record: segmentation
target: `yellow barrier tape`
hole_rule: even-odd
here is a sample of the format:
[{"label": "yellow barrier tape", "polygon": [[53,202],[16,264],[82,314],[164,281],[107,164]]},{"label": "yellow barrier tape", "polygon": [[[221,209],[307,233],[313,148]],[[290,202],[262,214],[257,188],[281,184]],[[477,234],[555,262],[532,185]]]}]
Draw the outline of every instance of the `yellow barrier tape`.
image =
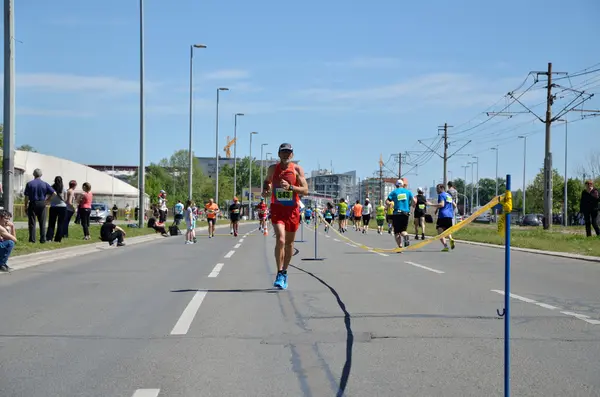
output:
[{"label": "yellow barrier tape", "polygon": [[[369,247],[363,244],[350,239],[342,234],[337,230],[333,228],[333,223],[331,228],[338,236],[362,249],[372,252],[388,253],[392,253],[418,249],[442,238],[450,235],[465,227],[472,222],[478,217],[491,209],[500,203],[504,201],[505,194],[501,196],[497,196],[466,219],[460,222],[438,235],[434,237],[409,246],[405,248],[399,248],[399,247],[390,249]],[[319,213],[318,213],[318,219],[323,216]],[[509,204],[512,206],[512,199]]]},{"label": "yellow barrier tape", "polygon": [[506,223],[506,214],[512,212],[512,195],[511,191],[507,191],[502,197],[502,202],[503,212],[500,217],[498,221],[498,234],[503,235],[505,231]]}]

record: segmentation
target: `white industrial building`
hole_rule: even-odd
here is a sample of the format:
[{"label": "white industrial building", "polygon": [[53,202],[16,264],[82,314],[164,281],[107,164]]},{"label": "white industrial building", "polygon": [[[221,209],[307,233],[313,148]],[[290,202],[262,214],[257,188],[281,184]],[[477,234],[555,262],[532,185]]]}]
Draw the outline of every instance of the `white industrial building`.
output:
[{"label": "white industrial building", "polygon": [[[90,183],[95,202],[105,203],[111,206],[116,203],[119,208],[124,208],[127,203],[133,208],[138,204],[139,192],[137,188],[121,180],[106,173],[70,160],[33,152],[16,150],[14,162],[14,188],[15,194],[22,196],[27,182],[33,179],[33,171],[37,168],[41,169],[43,174],[41,179],[52,185],[56,176],[61,176],[66,190],[70,180],[75,180],[78,184],[76,191],[82,192],[81,187],[84,182]],[[145,194],[146,208],[149,204],[149,196]]]}]

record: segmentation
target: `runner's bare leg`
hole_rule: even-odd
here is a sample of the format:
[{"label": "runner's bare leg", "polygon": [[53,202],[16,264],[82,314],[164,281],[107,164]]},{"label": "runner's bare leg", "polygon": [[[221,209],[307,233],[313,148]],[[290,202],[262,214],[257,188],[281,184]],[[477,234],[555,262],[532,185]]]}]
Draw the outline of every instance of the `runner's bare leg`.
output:
[{"label": "runner's bare leg", "polygon": [[274,252],[277,269],[277,272],[284,270],[283,268],[285,249],[286,238],[285,225],[281,224],[273,224],[273,227],[275,235],[275,240],[276,240]]},{"label": "runner's bare leg", "polygon": [[285,246],[284,255],[283,266],[282,270],[286,271],[291,261],[291,259],[293,255],[294,248],[294,244],[296,232],[285,232]]}]

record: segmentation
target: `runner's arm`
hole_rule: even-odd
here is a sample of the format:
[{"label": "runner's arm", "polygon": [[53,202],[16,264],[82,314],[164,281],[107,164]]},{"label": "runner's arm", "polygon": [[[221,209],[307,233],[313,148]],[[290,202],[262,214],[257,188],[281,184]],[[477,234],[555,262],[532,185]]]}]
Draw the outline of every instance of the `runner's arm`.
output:
[{"label": "runner's arm", "polygon": [[290,189],[300,195],[307,195],[308,193],[308,186],[304,173],[302,166],[296,165],[296,171],[297,181],[299,184],[299,186],[290,186]]},{"label": "runner's arm", "polygon": [[272,185],[272,180],[274,173],[275,169],[275,165],[270,165],[267,171],[267,174],[263,183],[262,196],[266,198],[267,198],[270,193],[271,193]]}]

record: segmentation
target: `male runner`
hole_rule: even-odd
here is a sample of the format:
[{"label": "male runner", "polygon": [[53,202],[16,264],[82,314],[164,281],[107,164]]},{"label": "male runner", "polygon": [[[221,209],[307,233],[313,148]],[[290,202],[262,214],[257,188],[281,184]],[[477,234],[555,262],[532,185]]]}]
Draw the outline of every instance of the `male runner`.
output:
[{"label": "male runner", "polygon": [[427,201],[424,195],[423,189],[420,187],[417,189],[416,204],[413,214],[414,216],[415,238],[418,241],[418,231],[420,226],[422,231],[421,237],[422,235],[422,240],[425,240],[425,234],[424,236],[425,226],[425,218]]},{"label": "male runner", "polygon": [[307,225],[311,223],[310,222],[312,218],[313,212],[311,207],[307,207],[304,212],[304,217]]},{"label": "male runner", "polygon": [[[426,203],[439,209],[437,222],[436,225],[438,234],[452,227],[454,218],[454,211],[456,204],[451,195],[445,191],[445,186],[442,184],[438,184],[436,188],[438,195],[437,203]],[[445,238],[441,238],[440,240],[444,247],[441,252],[448,252],[449,250]],[[455,242],[451,235],[448,235],[451,250],[455,248]]]},{"label": "male runner", "polygon": [[340,198],[339,202],[337,205],[337,209],[339,228],[339,232],[343,234],[346,230],[346,225],[347,219],[346,214],[348,210],[348,204],[346,203],[344,198]]},{"label": "male runner", "polygon": [[[458,193],[454,186],[454,184],[452,181],[448,181],[447,184],[447,194],[449,194],[453,200],[454,203],[458,203]],[[453,224],[456,224],[456,214],[454,214],[453,217]],[[465,206],[463,211],[463,215],[466,215],[466,206]]]},{"label": "male runner", "polygon": [[239,202],[237,197],[233,197],[233,202],[229,207],[229,215],[234,237],[238,237],[238,229],[240,213],[241,209],[241,205]]},{"label": "male runner", "polygon": [[368,198],[365,198],[365,203],[362,208],[362,222],[363,224],[362,233],[365,234],[367,233],[369,226],[372,210],[373,209]]},{"label": "male runner", "polygon": [[288,277],[287,270],[292,257],[295,235],[300,223],[299,203],[299,195],[308,195],[308,187],[302,167],[291,162],[293,155],[293,149],[290,143],[284,143],[280,145],[278,153],[281,162],[270,166],[263,184],[262,196],[266,197],[271,193],[271,205],[270,212],[276,240],[274,253],[277,267],[277,275],[273,286],[285,290],[288,286]]},{"label": "male runner", "polygon": [[257,208],[259,219],[259,231],[263,232],[263,233],[266,237],[268,234],[268,228],[266,224],[267,212],[267,205],[266,205],[264,197],[261,197],[260,202],[257,206]]},{"label": "male runner", "polygon": [[362,212],[363,208],[359,200],[357,200],[352,209],[353,215],[353,219],[355,231],[357,231],[361,228],[362,218]]},{"label": "male runner", "polygon": [[385,215],[386,209],[382,200],[381,201],[380,199],[379,204],[376,208],[376,212],[377,232],[378,234],[382,234],[383,226],[385,220],[386,214]]},{"label": "male runner", "polygon": [[396,189],[390,193],[387,199],[388,206],[393,206],[394,211],[392,217],[392,221],[396,243],[401,248],[407,247],[410,243],[407,231],[408,222],[410,214],[410,206],[416,203],[416,200],[410,190],[404,188],[404,181],[400,178],[396,183]]},{"label": "male runner", "polygon": [[214,237],[214,233],[217,216],[218,212],[220,211],[218,205],[215,203],[213,198],[210,198],[208,203],[205,206],[205,210],[207,218],[208,226],[208,230],[209,238]]}]

